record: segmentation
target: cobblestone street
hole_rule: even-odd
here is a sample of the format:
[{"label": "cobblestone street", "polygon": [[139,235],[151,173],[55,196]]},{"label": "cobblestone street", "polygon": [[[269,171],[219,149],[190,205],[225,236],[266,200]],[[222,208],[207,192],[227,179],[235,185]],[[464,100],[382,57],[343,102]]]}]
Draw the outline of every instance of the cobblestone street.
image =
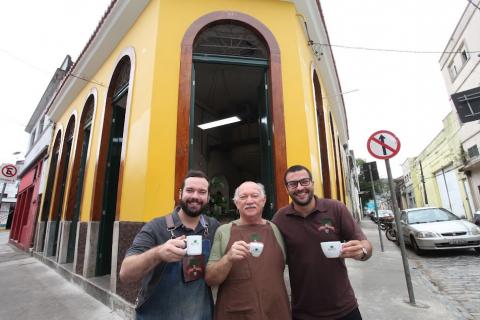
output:
[{"label": "cobblestone street", "polygon": [[412,267],[416,267],[432,285],[432,289],[436,291],[444,297],[445,301],[450,307],[455,309],[463,314],[466,319],[471,319],[480,320],[480,255],[476,254],[474,250],[448,251],[426,253],[422,256],[418,256],[410,250],[407,249],[409,258],[412,262]]}]

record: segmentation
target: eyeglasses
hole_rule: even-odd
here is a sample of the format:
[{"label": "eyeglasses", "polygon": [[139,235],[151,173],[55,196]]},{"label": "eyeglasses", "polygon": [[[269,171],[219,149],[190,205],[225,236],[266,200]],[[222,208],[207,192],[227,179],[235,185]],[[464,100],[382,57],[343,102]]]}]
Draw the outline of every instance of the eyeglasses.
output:
[{"label": "eyeglasses", "polygon": [[305,187],[310,185],[312,181],[310,178],[303,178],[305,179],[298,180],[294,180],[286,182],[286,185],[288,189],[296,189],[298,185],[299,184]]}]

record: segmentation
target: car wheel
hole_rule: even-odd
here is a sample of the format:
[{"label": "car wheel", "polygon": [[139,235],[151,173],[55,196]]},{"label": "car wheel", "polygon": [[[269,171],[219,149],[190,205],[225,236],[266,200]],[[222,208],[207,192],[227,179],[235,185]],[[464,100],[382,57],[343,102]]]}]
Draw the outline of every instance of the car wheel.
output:
[{"label": "car wheel", "polygon": [[477,254],[480,254],[480,247],[476,247],[474,248]]},{"label": "car wheel", "polygon": [[412,247],[414,251],[417,255],[421,255],[423,254],[423,250],[418,247],[418,245],[415,240],[413,236],[412,235],[411,240]]}]

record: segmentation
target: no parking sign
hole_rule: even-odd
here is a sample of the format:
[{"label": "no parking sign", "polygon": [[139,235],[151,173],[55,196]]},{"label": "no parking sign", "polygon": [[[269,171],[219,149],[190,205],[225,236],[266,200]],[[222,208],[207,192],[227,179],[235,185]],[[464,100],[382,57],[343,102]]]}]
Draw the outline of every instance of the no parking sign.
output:
[{"label": "no parking sign", "polygon": [[15,181],[15,180],[17,176],[17,169],[15,165],[11,164],[2,164],[0,168],[0,180],[9,181]]}]

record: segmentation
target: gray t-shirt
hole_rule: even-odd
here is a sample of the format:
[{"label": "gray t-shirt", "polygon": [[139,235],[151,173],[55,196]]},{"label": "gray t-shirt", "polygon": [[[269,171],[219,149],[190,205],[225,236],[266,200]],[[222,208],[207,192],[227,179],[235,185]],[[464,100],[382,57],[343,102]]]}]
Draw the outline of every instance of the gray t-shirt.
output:
[{"label": "gray t-shirt", "polygon": [[[188,316],[186,315],[176,315],[176,312],[187,312],[192,307],[182,307],[183,303],[188,304],[189,299],[184,295],[192,292],[192,301],[203,300],[198,297],[199,293],[204,296],[205,300],[211,300],[211,294],[203,279],[198,280],[191,283],[184,283],[181,274],[182,270],[180,261],[175,263],[162,263],[157,266],[142,280],[142,284],[137,301],[137,318],[149,319],[148,314],[155,313],[158,317],[158,313],[162,314],[162,319],[174,319],[179,316]],[[172,235],[168,229],[165,217],[162,217],[154,219],[143,226],[141,230],[136,236],[131,246],[127,251],[126,256],[140,254],[171,239]],[[207,261],[210,248],[215,232],[219,225],[217,220],[210,217],[204,216],[204,220],[208,226],[208,235],[205,228],[200,222],[194,230],[184,226],[181,221],[178,215],[178,210],[174,210],[172,215],[175,228],[173,232],[176,238],[185,235],[204,235],[204,247],[208,245],[207,255],[204,260]],[[201,314],[198,310],[192,310],[192,313]],[[173,301],[176,303],[167,303],[167,301]],[[204,308],[209,308],[208,303]],[[177,298],[177,294],[182,296]],[[161,301],[165,301],[164,305]],[[142,318],[139,314],[143,314]]]}]

